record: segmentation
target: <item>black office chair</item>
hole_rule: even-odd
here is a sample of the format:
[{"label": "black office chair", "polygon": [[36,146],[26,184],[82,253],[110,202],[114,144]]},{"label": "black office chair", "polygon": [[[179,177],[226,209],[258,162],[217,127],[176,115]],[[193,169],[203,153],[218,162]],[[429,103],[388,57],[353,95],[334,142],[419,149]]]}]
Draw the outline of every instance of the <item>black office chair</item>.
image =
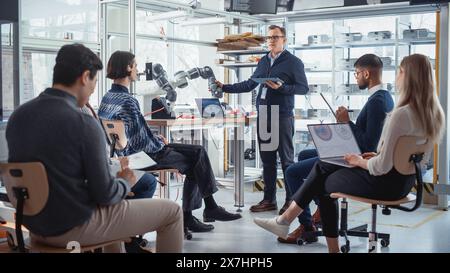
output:
[{"label": "black office chair", "polygon": [[[368,253],[377,252],[377,244],[378,238],[381,238],[381,247],[387,247],[390,243],[390,234],[376,232],[376,223],[377,207],[381,205],[383,215],[391,215],[391,209],[396,209],[404,211],[411,212],[420,207],[422,201],[423,187],[422,173],[420,163],[423,159],[423,155],[432,148],[432,144],[428,142],[421,144],[424,140],[417,137],[411,136],[404,136],[399,138],[394,150],[394,168],[401,174],[406,175],[410,175],[414,174],[416,178],[416,194],[411,194],[399,200],[391,201],[375,200],[342,193],[333,193],[329,196],[333,198],[342,198],[341,205],[340,226],[339,235],[345,238],[346,244],[341,246],[341,250],[344,254],[350,251],[350,242],[347,236],[362,237],[369,238],[369,244]],[[372,209],[371,230],[367,231],[369,226],[366,224],[354,228],[348,229],[348,204],[347,199],[370,204]],[[297,240],[297,244],[301,245],[308,240],[309,236],[323,236],[322,230],[315,232],[308,232],[301,238]],[[404,204],[416,201],[411,208],[402,206]]]}]

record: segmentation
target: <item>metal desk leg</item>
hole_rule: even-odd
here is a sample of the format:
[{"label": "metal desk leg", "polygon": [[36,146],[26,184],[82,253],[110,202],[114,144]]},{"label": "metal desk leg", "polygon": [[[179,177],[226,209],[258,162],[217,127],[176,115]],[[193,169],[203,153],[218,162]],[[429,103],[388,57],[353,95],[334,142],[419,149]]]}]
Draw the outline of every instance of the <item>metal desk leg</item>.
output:
[{"label": "metal desk leg", "polygon": [[234,153],[235,169],[234,176],[235,198],[235,206],[238,207],[237,211],[240,212],[242,207],[244,207],[244,125],[236,125],[234,128],[234,145],[233,149]]},{"label": "metal desk leg", "polygon": [[[164,199],[170,199],[170,173],[165,171],[161,171],[163,172],[160,172],[160,181],[166,185],[162,188],[162,195]],[[170,143],[170,131],[168,126],[160,126],[160,132]]]}]

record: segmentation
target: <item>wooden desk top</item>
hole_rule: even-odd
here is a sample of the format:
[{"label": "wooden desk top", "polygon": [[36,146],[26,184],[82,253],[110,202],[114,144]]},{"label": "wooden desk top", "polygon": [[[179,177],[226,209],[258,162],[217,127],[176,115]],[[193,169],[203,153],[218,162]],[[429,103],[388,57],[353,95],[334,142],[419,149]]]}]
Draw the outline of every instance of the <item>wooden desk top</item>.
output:
[{"label": "wooden desk top", "polygon": [[241,124],[247,126],[252,122],[256,120],[256,116],[252,117],[228,117],[221,119],[217,118],[207,119],[198,118],[190,119],[148,119],[147,124],[154,126],[162,126],[166,127],[166,126],[170,127],[177,126],[193,126],[216,125],[232,125]]}]

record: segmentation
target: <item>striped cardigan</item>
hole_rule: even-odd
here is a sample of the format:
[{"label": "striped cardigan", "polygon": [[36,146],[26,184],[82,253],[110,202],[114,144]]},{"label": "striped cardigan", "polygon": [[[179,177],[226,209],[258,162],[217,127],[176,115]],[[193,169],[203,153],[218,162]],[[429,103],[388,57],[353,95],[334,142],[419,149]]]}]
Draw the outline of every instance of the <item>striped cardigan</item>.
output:
[{"label": "striped cardigan", "polygon": [[144,117],[141,113],[138,101],[130,95],[128,88],[124,86],[113,83],[112,87],[102,99],[98,112],[98,114],[100,119],[116,120],[121,120],[124,122],[125,126],[126,135],[128,139],[128,143],[124,150],[119,151],[119,155],[124,155],[124,156],[143,151],[149,154],[153,154],[158,152],[165,146],[161,139],[153,134],[147,124]]}]

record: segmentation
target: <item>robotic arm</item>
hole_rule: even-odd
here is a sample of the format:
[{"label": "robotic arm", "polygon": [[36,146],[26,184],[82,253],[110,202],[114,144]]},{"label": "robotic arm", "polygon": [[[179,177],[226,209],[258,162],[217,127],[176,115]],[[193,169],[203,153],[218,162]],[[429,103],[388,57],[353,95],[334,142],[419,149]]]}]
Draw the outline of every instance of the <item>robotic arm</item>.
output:
[{"label": "robotic arm", "polygon": [[176,88],[184,88],[188,86],[188,80],[192,80],[200,77],[204,79],[208,79],[208,87],[214,97],[219,98],[223,98],[223,90],[215,83],[216,79],[213,70],[208,66],[201,68],[193,68],[187,71],[179,71],[174,74],[174,78],[171,80],[168,79],[167,73],[160,63],[156,63],[154,64],[146,64],[145,76],[147,80],[155,80],[159,88],[151,92],[151,95],[157,96],[166,94],[165,99],[161,101],[168,114],[169,112],[173,116],[171,104],[175,102],[177,98]]},{"label": "robotic arm", "polygon": [[[174,74],[174,80],[169,80],[166,72],[161,64],[157,63],[152,66],[151,71],[151,76],[149,80],[154,79],[160,88],[166,92],[166,99],[170,102],[175,102],[177,97],[176,88],[184,88],[188,86],[188,80],[192,80],[200,77],[204,79],[208,79],[208,86],[213,96],[219,98],[223,98],[223,92],[221,88],[215,83],[216,79],[213,70],[208,66],[201,68],[194,68],[187,71],[179,71]],[[145,74],[148,75],[149,71],[146,71]]]},{"label": "robotic arm", "polygon": [[174,77],[175,77],[174,85],[180,88],[185,88],[188,84],[186,79],[192,80],[200,77],[204,79],[208,79],[208,85],[209,89],[214,97],[219,98],[223,98],[223,92],[221,88],[215,83],[216,79],[213,70],[208,66],[201,68],[193,68],[187,71],[179,71],[175,73]]}]

